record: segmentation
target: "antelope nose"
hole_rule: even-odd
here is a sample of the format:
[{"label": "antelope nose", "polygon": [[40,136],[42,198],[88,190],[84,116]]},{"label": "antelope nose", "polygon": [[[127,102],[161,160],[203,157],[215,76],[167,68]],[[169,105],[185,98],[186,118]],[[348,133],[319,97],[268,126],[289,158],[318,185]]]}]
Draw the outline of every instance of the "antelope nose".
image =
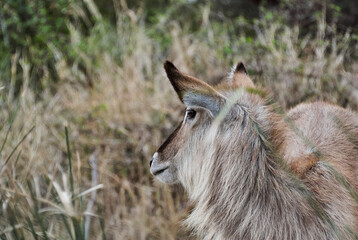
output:
[{"label": "antelope nose", "polygon": [[152,166],[153,162],[154,161],[155,161],[158,156],[158,154],[159,153],[155,152],[151,160],[150,161],[150,168]]}]

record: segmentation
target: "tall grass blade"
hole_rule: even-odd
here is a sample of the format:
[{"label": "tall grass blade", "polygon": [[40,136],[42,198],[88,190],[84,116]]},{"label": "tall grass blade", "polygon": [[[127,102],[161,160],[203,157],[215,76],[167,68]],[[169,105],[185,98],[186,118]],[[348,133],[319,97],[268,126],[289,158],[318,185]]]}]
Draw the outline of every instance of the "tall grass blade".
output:
[{"label": "tall grass blade", "polygon": [[[69,222],[67,220],[65,215],[64,214],[60,214],[61,216],[61,218],[69,235],[71,240],[74,240]],[[52,197],[53,197],[56,204],[60,204],[60,202],[56,197],[56,195],[53,188],[50,190]]]},{"label": "tall grass blade", "polygon": [[16,168],[18,161],[20,158],[22,151],[20,150],[17,156],[15,161],[14,166]]},{"label": "tall grass blade", "polygon": [[73,177],[72,164],[70,148],[68,133],[68,129],[66,126],[65,128],[66,141],[67,149],[67,155],[69,163],[70,179],[70,183],[71,187],[72,199],[74,205],[74,190]]},{"label": "tall grass blade", "polygon": [[18,103],[14,113],[11,119],[10,120],[9,128],[8,129],[4,140],[0,149],[0,156],[7,141],[9,133],[12,127],[13,123],[18,111],[20,105],[18,104],[20,103]]},{"label": "tall grass blade", "polygon": [[1,165],[0,172],[2,171],[2,170],[15,152],[20,145],[33,130],[35,127],[34,125],[23,137],[14,148],[10,154],[7,158],[2,166]]},{"label": "tall grass blade", "polygon": [[35,230],[32,222],[30,218],[28,216],[26,219],[30,228],[30,232],[31,232],[35,240],[38,240],[38,236]]},{"label": "tall grass blade", "polygon": [[[74,193],[73,174],[72,165],[72,161],[70,147],[68,133],[68,129],[66,126],[65,129],[66,140],[67,150],[67,155],[69,163],[69,169],[70,181],[72,197],[72,201],[73,205],[75,205],[74,201],[75,201],[74,197],[75,197]],[[75,239],[84,239],[83,237],[81,225],[82,225],[80,220],[79,222],[75,217],[72,217],[72,222],[74,227],[75,233]]]},{"label": "tall grass blade", "polygon": [[48,236],[47,235],[46,229],[44,225],[42,216],[39,212],[38,206],[38,202],[29,180],[27,180],[27,183],[30,194],[32,199],[34,203],[34,207],[33,212],[34,210],[34,215],[39,223],[40,226],[43,234],[43,238],[47,240],[49,240]]},{"label": "tall grass blade", "polygon": [[17,215],[13,208],[9,205],[7,209],[7,214],[8,218],[7,218],[9,222],[11,227],[12,227],[12,232],[15,239],[24,239],[24,237],[22,231],[19,231],[16,226],[17,221],[16,217]]},{"label": "tall grass blade", "polygon": [[72,222],[74,227],[75,233],[75,239],[78,240],[82,240],[84,239],[84,235],[82,233],[81,225],[80,221],[79,221],[74,217],[72,217]]},{"label": "tall grass blade", "polygon": [[106,240],[105,230],[105,226],[104,219],[100,218],[99,221],[100,221],[100,225],[102,232],[102,239],[105,240]]}]

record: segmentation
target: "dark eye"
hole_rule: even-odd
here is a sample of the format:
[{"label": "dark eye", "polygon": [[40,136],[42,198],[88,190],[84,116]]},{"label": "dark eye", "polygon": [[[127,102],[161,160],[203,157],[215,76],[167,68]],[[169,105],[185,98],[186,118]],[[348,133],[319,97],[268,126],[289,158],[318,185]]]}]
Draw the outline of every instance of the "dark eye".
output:
[{"label": "dark eye", "polygon": [[193,109],[188,109],[186,112],[186,118],[190,120],[195,118],[196,114],[196,111],[192,110]]}]

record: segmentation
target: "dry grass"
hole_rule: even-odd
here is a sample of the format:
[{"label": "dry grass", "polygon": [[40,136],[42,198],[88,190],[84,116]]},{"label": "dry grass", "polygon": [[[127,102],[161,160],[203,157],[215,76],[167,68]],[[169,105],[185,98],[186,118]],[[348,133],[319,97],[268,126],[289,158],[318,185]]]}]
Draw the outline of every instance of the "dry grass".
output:
[{"label": "dry grass", "polygon": [[[69,66],[59,53],[57,65],[61,80],[56,94],[44,93],[42,101],[36,101],[34,94],[25,84],[18,100],[13,99],[7,86],[0,91],[5,100],[1,103],[0,118],[1,124],[0,143],[4,142],[9,128],[8,138],[1,153],[0,180],[0,239],[7,239],[69,239],[69,234],[74,239],[82,239],[85,235],[92,239],[187,239],[188,234],[180,223],[189,210],[183,190],[178,185],[171,188],[154,183],[149,171],[149,159],[182,115],[182,108],[164,74],[162,63],[167,57],[185,72],[198,76],[207,81],[227,73],[234,62],[244,60],[255,81],[273,91],[276,100],[286,109],[301,101],[323,100],[358,109],[358,65],[351,56],[358,46],[351,44],[349,33],[326,39],[325,34],[334,32],[334,27],[325,26],[323,21],[319,22],[317,36],[301,37],[298,29],[263,20],[254,27],[257,35],[253,43],[232,41],[208,23],[204,34],[188,34],[175,22],[166,22],[172,42],[167,54],[162,53],[158,42],[148,36],[145,25],[138,21],[138,13],[126,11],[131,18],[118,14],[117,29],[110,29],[100,19],[96,30],[88,39],[72,28],[73,49],[84,61],[89,69],[89,74],[94,84],[92,88],[86,85],[86,77],[74,66]],[[225,45],[241,51],[223,58],[220,50]],[[26,83],[30,73],[26,59],[18,59],[24,71],[24,82]],[[69,140],[72,159],[68,158],[66,141],[65,126],[69,128]],[[6,162],[15,147],[33,126],[35,127]],[[122,62],[116,59],[116,51],[121,52]],[[84,50],[78,45],[86,41],[88,48]],[[73,197],[71,189],[71,177],[73,181]]]}]

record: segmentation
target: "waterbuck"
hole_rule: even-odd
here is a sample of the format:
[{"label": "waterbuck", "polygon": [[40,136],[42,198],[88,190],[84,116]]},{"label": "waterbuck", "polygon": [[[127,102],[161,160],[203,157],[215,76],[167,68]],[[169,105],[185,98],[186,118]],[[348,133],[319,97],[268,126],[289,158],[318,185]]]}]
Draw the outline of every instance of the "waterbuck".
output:
[{"label": "waterbuck", "polygon": [[356,193],[358,189],[358,115],[352,111],[323,102],[300,104],[285,114],[274,104],[263,97],[262,91],[256,89],[243,64],[239,63],[233,70],[230,77],[216,86],[212,86],[200,80],[181,73],[171,62],[167,61],[163,65],[171,83],[186,108],[185,118],[157,151],[150,162],[150,171],[157,179],[168,184],[179,183],[184,186],[194,207],[185,223],[202,239],[283,240],[358,239],[358,198]]}]

